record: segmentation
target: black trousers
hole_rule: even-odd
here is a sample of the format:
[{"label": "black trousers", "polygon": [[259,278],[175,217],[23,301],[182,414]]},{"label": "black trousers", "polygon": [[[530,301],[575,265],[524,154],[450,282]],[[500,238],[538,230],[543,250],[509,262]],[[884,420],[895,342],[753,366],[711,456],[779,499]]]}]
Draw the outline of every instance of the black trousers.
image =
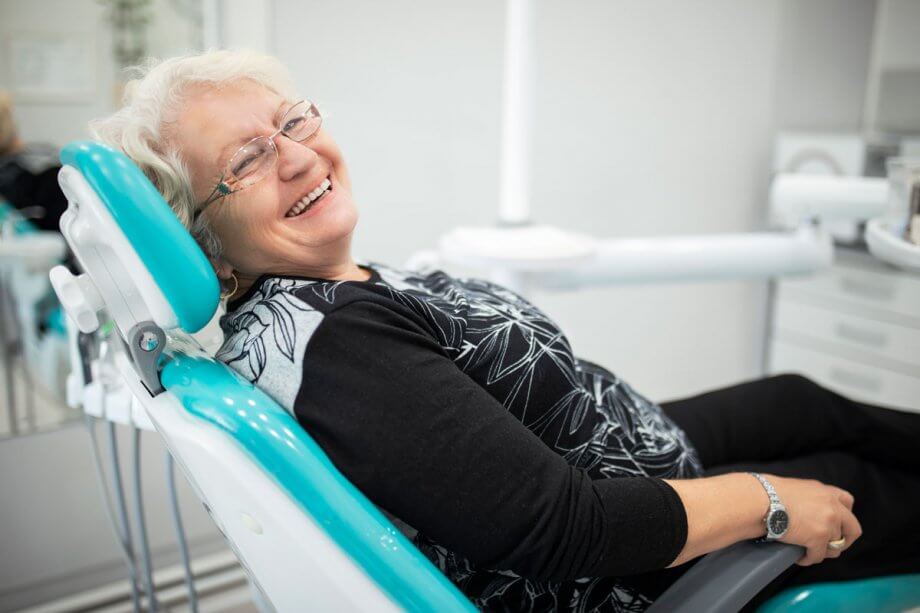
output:
[{"label": "black trousers", "polygon": [[[699,452],[707,475],[750,470],[783,476],[815,479],[848,490],[855,498],[853,510],[863,529],[863,536],[840,557],[807,567],[793,566],[768,586],[748,608],[752,608],[782,589],[796,585],[920,572],[920,414],[891,410],[855,402],[822,387],[801,376],[783,375],[753,381],[661,405],[667,415],[683,428]],[[636,578],[651,592],[661,592],[691,566],[686,565]]]}]

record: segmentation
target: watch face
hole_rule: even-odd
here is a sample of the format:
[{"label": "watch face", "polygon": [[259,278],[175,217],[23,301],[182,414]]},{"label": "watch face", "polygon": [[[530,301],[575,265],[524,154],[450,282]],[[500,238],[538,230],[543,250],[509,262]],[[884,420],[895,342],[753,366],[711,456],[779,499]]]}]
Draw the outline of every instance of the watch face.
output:
[{"label": "watch face", "polygon": [[789,520],[787,512],[781,509],[776,509],[768,516],[768,529],[772,536],[773,535],[779,537],[783,536],[788,528]]}]

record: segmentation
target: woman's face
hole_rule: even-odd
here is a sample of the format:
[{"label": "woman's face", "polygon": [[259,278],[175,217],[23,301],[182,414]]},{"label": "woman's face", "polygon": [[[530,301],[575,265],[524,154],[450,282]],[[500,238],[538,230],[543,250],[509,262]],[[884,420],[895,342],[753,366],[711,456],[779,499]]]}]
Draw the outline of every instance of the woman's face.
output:
[{"label": "woman's face", "polygon": [[[350,178],[341,151],[326,130],[322,128],[304,142],[295,142],[280,134],[273,139],[278,153],[277,165],[257,182],[210,204],[202,214],[222,242],[223,253],[216,263],[219,276],[227,278],[232,270],[250,279],[267,272],[318,276],[350,259],[350,241],[358,216],[351,194]],[[281,118],[293,102],[247,79],[215,87],[199,87],[192,90],[177,121],[168,131],[169,140],[177,146],[189,168],[196,201],[202,204],[214,190],[234,153],[252,138],[270,135],[276,131]],[[332,189],[301,214],[293,215],[302,199],[329,178]]]}]

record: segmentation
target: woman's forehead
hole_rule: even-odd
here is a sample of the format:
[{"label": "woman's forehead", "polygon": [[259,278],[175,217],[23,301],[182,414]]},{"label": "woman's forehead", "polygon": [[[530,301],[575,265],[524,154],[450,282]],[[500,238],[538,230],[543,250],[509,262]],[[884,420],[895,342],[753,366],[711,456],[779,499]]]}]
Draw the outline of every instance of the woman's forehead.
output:
[{"label": "woman's forehead", "polygon": [[243,80],[218,86],[200,87],[189,93],[180,121],[180,137],[196,154],[205,158],[202,162],[209,161],[219,163],[233,154],[226,149],[235,149],[257,136],[274,129],[278,113],[285,105],[286,101],[275,92],[250,81]]}]

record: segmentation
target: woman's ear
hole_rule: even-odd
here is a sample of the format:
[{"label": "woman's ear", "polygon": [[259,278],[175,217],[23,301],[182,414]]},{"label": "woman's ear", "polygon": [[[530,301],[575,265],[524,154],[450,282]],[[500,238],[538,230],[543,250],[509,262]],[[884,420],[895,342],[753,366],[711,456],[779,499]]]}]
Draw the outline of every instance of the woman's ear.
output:
[{"label": "woman's ear", "polygon": [[221,259],[210,259],[212,265],[219,279],[223,280],[227,280],[232,277],[234,270],[230,264]]}]

